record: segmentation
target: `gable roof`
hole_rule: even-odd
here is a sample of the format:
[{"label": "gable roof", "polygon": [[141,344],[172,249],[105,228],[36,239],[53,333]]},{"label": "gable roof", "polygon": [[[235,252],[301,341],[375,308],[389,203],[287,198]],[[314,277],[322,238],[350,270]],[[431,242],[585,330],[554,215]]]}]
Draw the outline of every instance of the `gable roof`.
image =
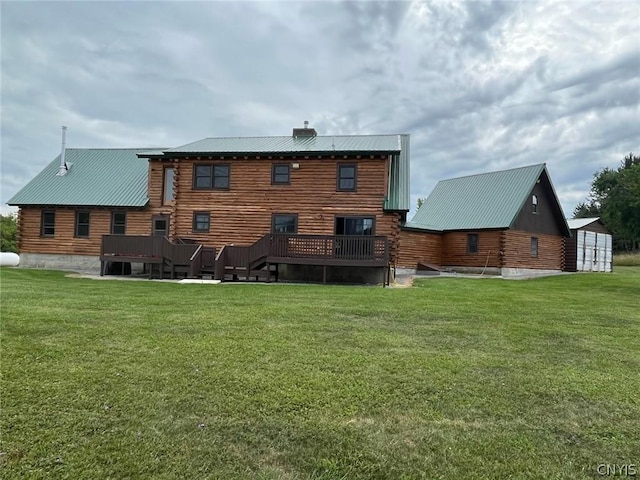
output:
[{"label": "gable roof", "polygon": [[579,229],[592,223],[597,222],[602,223],[599,217],[594,217],[590,218],[581,218],[567,219],[567,223],[570,229]]},{"label": "gable roof", "polygon": [[51,205],[84,206],[144,207],[148,201],[147,190],[148,162],[137,157],[136,153],[144,149],[86,149],[66,148],[65,159],[69,169],[65,175],[57,176],[60,160],[60,155],[50,163],[33,179],[7,202],[10,205]]},{"label": "gable roof", "polygon": [[316,153],[339,152],[401,152],[401,140],[400,135],[344,135],[342,136],[300,136],[238,137],[207,138],[178,147],[165,150],[166,153],[181,154],[206,153]]},{"label": "gable roof", "polygon": [[[536,183],[546,169],[546,164],[538,164],[529,166],[456,178],[440,181],[418,210],[412,220],[406,224],[407,227],[435,231],[445,231],[475,229],[499,229],[510,228],[528,198]],[[562,213],[554,190],[553,195],[560,213]],[[553,189],[549,178],[549,183]]]}]

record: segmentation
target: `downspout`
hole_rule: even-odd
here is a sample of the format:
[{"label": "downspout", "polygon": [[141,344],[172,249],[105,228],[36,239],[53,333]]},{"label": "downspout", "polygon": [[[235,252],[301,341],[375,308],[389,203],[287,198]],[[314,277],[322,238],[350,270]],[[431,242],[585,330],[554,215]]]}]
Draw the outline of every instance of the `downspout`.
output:
[{"label": "downspout", "polygon": [[57,176],[64,176],[68,171],[68,167],[66,163],[65,157],[66,149],[66,133],[67,127],[62,125],[62,142],[60,159],[60,163],[58,171]]}]

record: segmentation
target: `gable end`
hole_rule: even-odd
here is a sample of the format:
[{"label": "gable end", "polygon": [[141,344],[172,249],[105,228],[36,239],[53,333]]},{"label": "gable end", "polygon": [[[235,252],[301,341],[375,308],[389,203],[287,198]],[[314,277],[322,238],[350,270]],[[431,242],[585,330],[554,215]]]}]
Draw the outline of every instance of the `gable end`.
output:
[{"label": "gable end", "polygon": [[568,228],[560,205],[545,167],[541,172],[539,177],[527,196],[520,210],[509,228],[513,230],[564,236],[569,236]]}]

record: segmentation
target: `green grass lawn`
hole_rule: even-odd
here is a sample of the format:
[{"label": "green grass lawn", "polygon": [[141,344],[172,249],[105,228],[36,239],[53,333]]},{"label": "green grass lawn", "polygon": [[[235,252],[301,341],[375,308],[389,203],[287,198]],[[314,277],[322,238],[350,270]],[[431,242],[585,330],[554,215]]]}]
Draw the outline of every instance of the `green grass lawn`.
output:
[{"label": "green grass lawn", "polygon": [[65,277],[62,272],[1,269],[1,478],[144,479],[257,478],[263,479],[540,478],[599,478],[597,464],[640,464],[640,267],[618,267],[612,274],[580,274],[516,281],[493,279],[437,278],[418,281],[413,288],[400,289],[348,286],[238,284],[192,285],[156,282],[102,281]]}]

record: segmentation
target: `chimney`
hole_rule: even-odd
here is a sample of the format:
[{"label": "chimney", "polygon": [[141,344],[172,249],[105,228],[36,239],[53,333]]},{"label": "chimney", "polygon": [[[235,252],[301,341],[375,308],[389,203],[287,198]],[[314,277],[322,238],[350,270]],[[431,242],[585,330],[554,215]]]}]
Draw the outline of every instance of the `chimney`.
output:
[{"label": "chimney", "polygon": [[68,171],[68,166],[65,159],[66,147],[66,133],[67,127],[62,125],[62,143],[60,159],[60,163],[58,171],[57,176],[64,176]]},{"label": "chimney", "polygon": [[304,128],[293,128],[293,137],[313,137],[317,136],[317,131],[313,128],[308,128],[309,122],[305,120],[304,123]]}]

